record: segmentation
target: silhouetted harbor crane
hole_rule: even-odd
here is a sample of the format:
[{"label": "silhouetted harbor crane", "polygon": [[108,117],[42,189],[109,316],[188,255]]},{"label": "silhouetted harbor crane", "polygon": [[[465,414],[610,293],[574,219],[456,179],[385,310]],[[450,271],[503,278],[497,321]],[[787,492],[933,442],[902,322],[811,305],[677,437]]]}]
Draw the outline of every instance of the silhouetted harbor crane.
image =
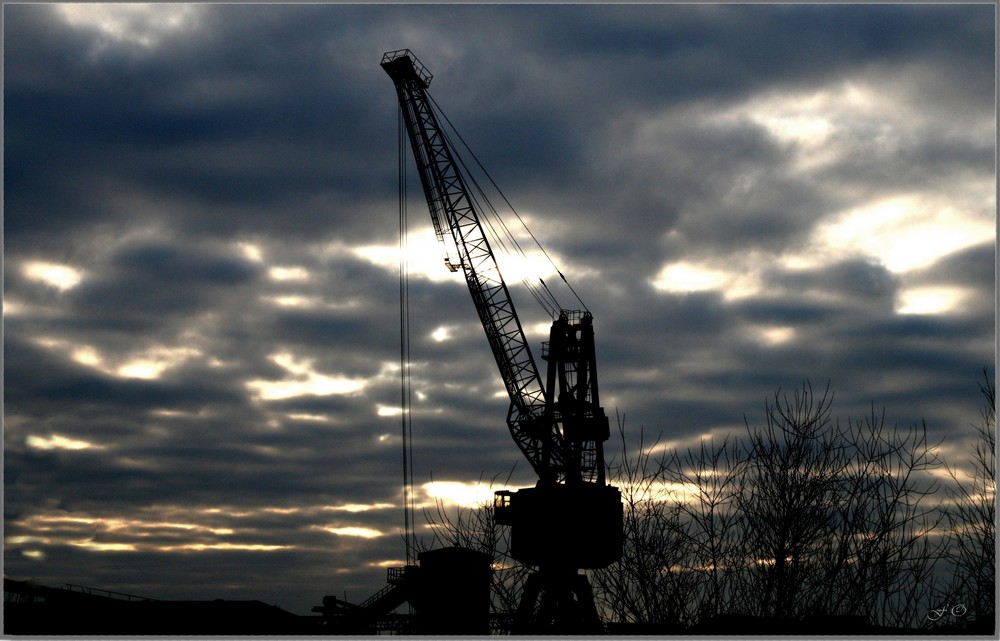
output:
[{"label": "silhouetted harbor crane", "polygon": [[598,632],[601,628],[589,583],[581,569],[604,568],[620,558],[622,551],[622,508],[620,491],[606,483],[603,444],[610,436],[608,418],[600,405],[592,315],[589,311],[560,309],[551,327],[549,341],[542,347],[542,357],[547,363],[547,376],[543,381],[484,230],[477,202],[470,190],[456,151],[440,124],[427,92],[432,76],[408,49],[385,53],[380,64],[395,84],[400,108],[434,227],[440,241],[448,234],[458,255],[444,259],[449,271],[461,269],[511,402],[506,421],[511,435],[539,478],[535,487],[496,492],[494,506],[495,522],[511,527],[511,556],[538,569],[527,581],[515,621],[515,633]]}]

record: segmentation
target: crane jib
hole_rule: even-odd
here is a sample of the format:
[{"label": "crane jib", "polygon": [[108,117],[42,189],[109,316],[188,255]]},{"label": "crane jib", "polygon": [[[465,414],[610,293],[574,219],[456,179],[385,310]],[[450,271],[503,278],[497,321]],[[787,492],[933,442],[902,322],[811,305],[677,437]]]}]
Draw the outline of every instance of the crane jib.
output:
[{"label": "crane jib", "polygon": [[450,232],[459,256],[459,263],[465,273],[467,284],[511,402],[508,424],[513,438],[541,478],[552,477],[553,471],[564,467],[562,436],[556,429],[543,429],[545,397],[543,382],[530,351],[524,332],[457,163],[425,92],[432,76],[407,50],[386,53],[381,66],[394,81],[422,186],[436,233]]}]

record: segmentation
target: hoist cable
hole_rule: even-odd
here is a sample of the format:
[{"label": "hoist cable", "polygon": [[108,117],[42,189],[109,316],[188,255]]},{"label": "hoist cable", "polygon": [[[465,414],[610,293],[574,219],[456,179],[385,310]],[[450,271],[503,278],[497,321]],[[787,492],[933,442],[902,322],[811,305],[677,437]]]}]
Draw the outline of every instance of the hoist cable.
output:
[{"label": "hoist cable", "polygon": [[[569,289],[585,311],[590,311],[586,305],[537,238],[526,224],[520,215],[486,169],[444,112],[432,97],[428,93],[428,97],[437,111],[455,134],[469,153],[483,173],[514,215],[556,272]],[[519,252],[524,255],[518,243]],[[466,169],[467,173],[471,176],[470,172]]]},{"label": "hoist cable", "polygon": [[563,274],[557,268],[557,272],[563,281],[580,304],[584,311],[589,313],[589,309]]},{"label": "hoist cable", "polygon": [[548,297],[557,310],[563,309],[554,295],[548,287],[543,279],[539,278],[539,282],[541,285],[542,290]]},{"label": "hoist cable", "polygon": [[503,230],[503,234],[521,257],[527,260],[527,255],[517,238],[510,229],[496,208],[489,199],[484,190],[463,160],[459,156],[459,160],[469,179],[488,206],[487,208],[481,208],[485,216],[491,230],[504,248],[505,252],[509,255],[515,253],[506,249],[506,244],[501,237],[499,233],[496,232],[492,222],[490,222],[490,216],[495,219],[498,226]]},{"label": "hoist cable", "polygon": [[[481,204],[475,193],[468,193],[469,198],[473,201],[478,211],[482,212],[487,229],[499,248],[509,255],[514,253],[507,246],[506,237],[519,255],[527,261],[527,255],[520,243],[494,205],[462,157],[455,154],[469,183],[473,186],[487,206]],[[542,309],[553,319],[557,317],[562,307],[552,293],[545,285],[543,280],[539,279],[544,291],[541,291],[525,278],[522,282]],[[550,257],[546,255],[550,263],[583,306],[582,301],[566,280],[561,271],[556,268]],[[452,124],[452,128],[470,154],[475,155]],[[499,193],[499,189],[477,158],[477,162],[480,168],[487,176]],[[450,147],[455,147],[446,130],[441,133]],[[538,243],[519,215],[518,220],[533,239]],[[503,230],[503,235],[497,231],[497,226]],[[451,125],[446,116],[442,113],[442,117]]]},{"label": "hoist cable", "polygon": [[[545,281],[540,278],[539,277],[538,281],[542,286],[541,290],[544,294],[544,295],[549,297],[549,299],[556,308],[556,316],[560,315],[558,314],[559,310],[563,309],[563,306],[559,304],[559,300],[556,300],[556,295],[552,293],[552,290],[550,290],[548,285],[545,284]],[[570,283],[565,283],[568,285]]]},{"label": "hoist cable", "polygon": [[[486,227],[497,246],[508,255],[515,254],[507,246],[506,237],[519,255],[527,261],[527,255],[520,243],[511,231],[473,174],[459,155],[458,160],[464,170],[464,174],[486,204],[485,208],[480,202],[475,193],[467,194],[475,205],[477,210],[482,212]],[[526,288],[539,305],[551,318],[555,319],[558,315],[561,307],[551,292],[542,293],[527,277],[521,280]],[[442,133],[449,146],[454,147],[447,132]],[[496,226],[500,227],[503,231],[502,235],[497,231]]]},{"label": "hoist cable", "polygon": [[[469,180],[476,188],[489,207],[483,207],[479,203],[474,194],[469,196],[476,202],[478,209],[484,213],[483,218],[492,238],[496,241],[497,245],[508,255],[516,253],[508,249],[506,240],[496,230],[493,220],[503,229],[504,234],[520,256],[528,263],[528,257],[520,243],[510,230],[473,175],[468,171],[468,167],[461,163]],[[525,276],[522,281],[526,288],[542,309],[553,319],[557,318],[561,307],[552,294],[546,290],[544,294]],[[492,219],[488,214],[492,213]],[[548,295],[548,301],[544,295]]]},{"label": "hoist cable", "polygon": [[546,300],[539,290],[525,277],[522,282],[527,290],[528,290],[539,305],[548,313],[550,317],[555,318],[558,314],[558,305],[557,303],[553,309],[552,303]]},{"label": "hoist cable", "polygon": [[404,535],[407,565],[413,563],[414,540],[413,508],[412,441],[410,357],[409,314],[408,299],[409,295],[408,268],[408,237],[406,167],[406,137],[402,109],[400,107],[398,123],[398,184],[399,206],[399,288],[400,310],[400,391],[401,425],[403,456],[403,491]]},{"label": "hoist cable", "polygon": [[[485,223],[485,228],[494,242],[494,247],[501,249],[507,256],[516,254],[508,247],[508,243],[516,249],[518,254],[527,261],[527,256],[516,237],[511,231],[469,168],[461,157],[456,154],[457,161],[464,171],[463,175],[471,185],[475,188],[475,192],[466,192],[475,210],[482,213],[481,221]],[[542,309],[553,319],[557,317],[561,308],[550,292],[546,292],[549,299],[541,292],[527,278],[523,278],[522,282]],[[446,131],[442,131],[442,135],[449,146],[454,149],[454,145]],[[502,234],[497,231],[497,227],[503,230]]]}]

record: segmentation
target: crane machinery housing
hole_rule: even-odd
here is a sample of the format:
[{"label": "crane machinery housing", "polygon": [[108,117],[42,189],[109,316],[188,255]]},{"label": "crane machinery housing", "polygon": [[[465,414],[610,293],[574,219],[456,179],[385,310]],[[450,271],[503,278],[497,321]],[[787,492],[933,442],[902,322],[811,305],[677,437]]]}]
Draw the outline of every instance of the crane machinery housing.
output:
[{"label": "crane machinery housing", "polygon": [[538,568],[526,582],[515,621],[515,632],[534,633],[596,632],[601,628],[589,582],[581,570],[607,567],[622,557],[623,523],[620,490],[606,483],[603,444],[609,437],[609,420],[600,404],[592,314],[586,310],[560,310],[551,327],[548,343],[543,343],[541,356],[547,363],[545,380],[540,374],[509,292],[487,238],[458,155],[441,126],[427,92],[432,76],[408,49],[385,53],[380,64],[395,84],[400,109],[436,235],[442,241],[447,233],[456,248],[459,260],[444,259],[448,270],[462,271],[510,400],[507,423],[511,436],[539,478],[534,487],[496,492],[494,503],[495,522],[510,527],[510,554],[520,562]]}]

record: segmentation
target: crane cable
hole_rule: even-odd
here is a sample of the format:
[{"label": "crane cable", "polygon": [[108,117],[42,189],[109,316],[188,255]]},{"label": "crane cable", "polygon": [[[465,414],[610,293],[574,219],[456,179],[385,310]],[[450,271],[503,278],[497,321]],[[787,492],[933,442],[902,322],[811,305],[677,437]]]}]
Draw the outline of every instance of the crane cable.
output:
[{"label": "crane cable", "polygon": [[[500,249],[507,255],[512,256],[518,254],[527,261],[527,255],[521,245],[499,213],[461,156],[455,154],[456,159],[461,166],[462,174],[475,189],[475,191],[466,192],[475,210],[483,214],[480,219],[494,242],[494,246]],[[525,276],[522,281],[528,291],[551,318],[555,318],[558,314],[561,307],[551,292],[541,290]],[[451,149],[456,148],[447,131],[442,130],[441,134]],[[498,227],[502,232],[497,231]]]},{"label": "crane cable", "polygon": [[402,109],[400,107],[398,119],[398,184],[399,206],[399,290],[400,312],[400,392],[401,426],[403,457],[403,487],[404,535],[407,566],[413,563],[415,547],[415,537],[413,515],[414,503],[413,492],[411,392],[409,318],[408,232],[406,169],[406,135]]},{"label": "crane cable", "polygon": [[[589,311],[586,305],[558,267],[550,255],[524,221],[486,169],[444,112],[429,93],[427,95],[434,107],[458,138],[483,173],[539,249],[585,311]],[[526,256],[520,245],[509,231],[489,201],[483,194],[485,200],[489,204],[489,208],[505,230],[520,254]],[[476,188],[482,195],[483,191],[468,169],[461,157],[458,157],[460,162]],[[549,289],[541,279],[539,279],[544,291],[555,301]],[[442,131],[447,139],[447,134]],[[528,290],[532,290],[531,285]],[[484,209],[484,213],[488,210]]]}]

